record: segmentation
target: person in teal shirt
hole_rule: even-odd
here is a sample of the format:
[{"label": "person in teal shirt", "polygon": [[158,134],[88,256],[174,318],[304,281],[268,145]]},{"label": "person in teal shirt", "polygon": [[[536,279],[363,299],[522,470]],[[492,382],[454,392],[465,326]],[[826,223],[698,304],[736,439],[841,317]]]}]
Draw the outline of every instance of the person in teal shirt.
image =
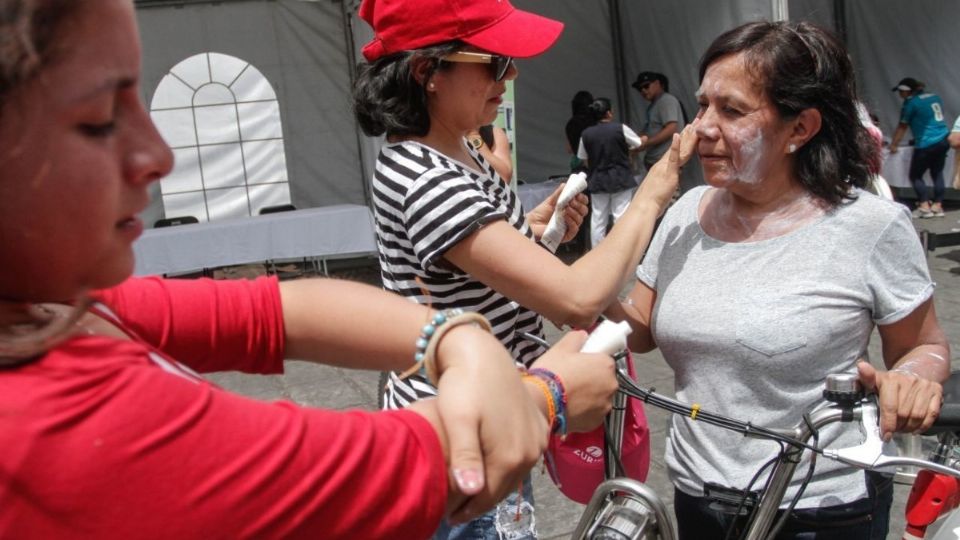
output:
[{"label": "person in teal shirt", "polygon": [[[946,155],[949,148],[947,140],[949,130],[944,119],[943,102],[938,95],[925,91],[925,84],[915,79],[908,77],[903,79],[893,88],[904,101],[901,111],[900,122],[894,134],[889,148],[891,153],[897,152],[900,141],[909,126],[914,138],[914,150],[909,169],[909,178],[916,192],[919,204],[917,210],[919,218],[944,217],[942,204],[945,188],[943,174]],[[932,203],[922,176],[929,170],[934,185]]]}]

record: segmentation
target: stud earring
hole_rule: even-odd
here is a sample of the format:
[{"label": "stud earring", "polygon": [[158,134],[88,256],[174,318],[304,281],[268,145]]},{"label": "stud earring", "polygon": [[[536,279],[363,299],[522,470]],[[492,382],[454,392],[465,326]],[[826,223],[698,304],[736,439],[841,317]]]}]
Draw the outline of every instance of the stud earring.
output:
[{"label": "stud earring", "polygon": [[435,90],[435,86],[432,82],[428,84],[428,90]]},{"label": "stud earring", "polygon": [[788,148],[788,153],[792,153],[796,152],[797,148],[796,144],[791,143]]}]

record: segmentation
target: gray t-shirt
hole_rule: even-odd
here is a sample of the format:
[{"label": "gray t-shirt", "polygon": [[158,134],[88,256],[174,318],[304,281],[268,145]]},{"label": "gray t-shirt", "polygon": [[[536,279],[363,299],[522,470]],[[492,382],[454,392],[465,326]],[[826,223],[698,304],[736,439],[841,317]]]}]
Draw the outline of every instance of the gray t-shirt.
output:
[{"label": "gray t-shirt", "polygon": [[[874,324],[885,325],[901,320],[933,295],[933,286],[918,237],[906,208],[858,190],[856,200],[842,204],[817,221],[781,237],[756,242],[728,243],[709,237],[699,226],[698,205],[709,187],[703,185],[688,192],[667,212],[636,274],[640,281],[657,291],[651,328],[657,344],[674,373],[678,400],[700,404],[702,409],[768,427],[791,427],[801,420],[801,413],[820,400],[823,382],[828,373],[854,372],[856,359],[864,357]],[[747,439],[743,435],[673,415],[666,444],[666,460],[674,485],[690,495],[701,496],[704,481],[744,489],[758,469],[779,451],[776,443]],[[866,496],[863,473],[820,456],[813,477],[797,507],[806,508],[847,503]],[[860,435],[849,429],[837,440],[841,425],[834,424],[821,432],[820,445],[837,448],[856,445]],[[793,498],[810,462],[806,452],[785,500]]]},{"label": "gray t-shirt", "polygon": [[[665,92],[647,107],[647,120],[644,130],[645,135],[652,136],[661,131],[666,124],[673,122],[677,123],[676,134],[680,132],[685,126],[682,108],[677,98]],[[672,141],[668,139],[654,146],[647,148],[644,161],[648,165],[653,164],[663,156],[669,148]]]}]

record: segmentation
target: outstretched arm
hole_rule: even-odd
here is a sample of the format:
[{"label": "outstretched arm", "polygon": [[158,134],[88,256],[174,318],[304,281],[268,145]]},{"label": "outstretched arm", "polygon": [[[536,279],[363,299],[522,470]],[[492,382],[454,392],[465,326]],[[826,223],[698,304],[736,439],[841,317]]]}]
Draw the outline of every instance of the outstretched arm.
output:
[{"label": "outstretched arm", "polygon": [[[450,330],[437,345],[440,398],[417,404],[413,409],[430,421],[439,437],[450,467],[450,510],[460,508],[469,497],[477,497],[471,508],[487,508],[513,488],[514,479],[533,465],[545,447],[547,427],[544,415],[534,406],[533,393],[520,380],[511,357],[492,334],[471,325],[461,325]],[[352,368],[383,370],[404,370],[414,364],[415,340],[433,312],[427,308],[367,285],[330,279],[284,281],[280,285],[287,344],[286,356]],[[496,399],[491,399],[490,392],[496,389]]]},{"label": "outstretched arm", "polygon": [[638,263],[650,240],[656,220],[668,204],[677,186],[681,155],[688,157],[697,140],[692,124],[683,138],[676,137],[671,149],[651,171],[641,185],[629,207],[602,243],[569,266],[545,250],[530,242],[506,222],[494,222],[478,230],[448,250],[444,256],[448,261],[508,297],[558,323],[579,327],[588,327],[614,299],[629,274]]},{"label": "outstretched arm", "polygon": [[[447,332],[437,345],[438,399],[418,402],[411,407],[431,423],[441,442],[450,469],[448,507],[454,520],[469,520],[495,504],[512,490],[542,454],[547,442],[546,404],[538,387],[522,382],[510,355],[492,334],[470,325],[460,325]],[[367,285],[329,279],[293,280],[280,284],[288,357],[362,369],[401,370],[412,366],[416,339],[432,310]],[[577,353],[586,336],[574,333],[538,360],[537,365],[553,370],[567,382],[571,427],[589,429],[598,425],[607,409],[616,386],[610,357]]]},{"label": "outstretched arm", "polygon": [[[280,289],[286,337],[286,357],[315,361],[348,368],[378,370],[404,370],[412,364],[416,337],[433,312],[427,308],[370,286],[354,282],[331,279],[306,279],[280,282]],[[371,332],[376,332],[376,339],[370,339]]]},{"label": "outstretched arm", "polygon": [[905,134],[908,127],[907,124],[899,123],[897,127],[892,138],[890,143],[889,148],[890,153],[897,153],[899,146],[901,140]]},{"label": "outstretched arm", "polygon": [[643,142],[645,147],[654,146],[669,140],[677,132],[678,122],[669,122],[664,125],[662,129],[655,134],[645,138]]}]

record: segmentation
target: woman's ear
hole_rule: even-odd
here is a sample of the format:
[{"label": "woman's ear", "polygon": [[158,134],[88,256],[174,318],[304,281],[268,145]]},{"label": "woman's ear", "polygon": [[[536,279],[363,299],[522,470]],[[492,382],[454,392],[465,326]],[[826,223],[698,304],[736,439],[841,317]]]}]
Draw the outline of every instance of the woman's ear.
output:
[{"label": "woman's ear", "polygon": [[800,112],[798,116],[794,119],[793,131],[788,140],[788,153],[794,153],[790,149],[795,149],[803,146],[820,131],[822,123],[822,117],[820,111],[814,108],[809,108]]},{"label": "woman's ear", "polygon": [[431,76],[432,69],[434,66],[434,61],[433,59],[417,55],[414,55],[410,60],[410,67],[412,76],[421,86],[426,87],[429,81],[428,80]]}]

